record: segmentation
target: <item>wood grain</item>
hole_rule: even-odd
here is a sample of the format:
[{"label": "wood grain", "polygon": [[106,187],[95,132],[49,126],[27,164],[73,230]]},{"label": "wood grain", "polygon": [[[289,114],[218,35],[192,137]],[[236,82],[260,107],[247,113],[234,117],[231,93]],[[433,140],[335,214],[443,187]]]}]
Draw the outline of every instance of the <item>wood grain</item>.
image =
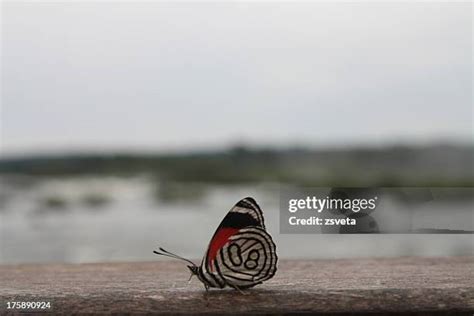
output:
[{"label": "wood grain", "polygon": [[195,313],[208,314],[235,313],[268,314],[293,312],[359,314],[375,313],[382,314],[410,314],[429,315],[433,314],[472,315],[474,311],[474,257],[416,258],[406,258],[291,261],[281,261],[276,276],[271,280],[248,291],[244,295],[234,290],[211,290],[207,293],[196,277],[188,285],[189,271],[182,263],[171,261],[132,263],[61,264],[37,264],[0,266],[0,300],[2,304],[0,311],[4,313],[5,301],[42,300],[48,299],[53,301],[53,311],[57,313],[115,313],[119,312],[138,313]]}]

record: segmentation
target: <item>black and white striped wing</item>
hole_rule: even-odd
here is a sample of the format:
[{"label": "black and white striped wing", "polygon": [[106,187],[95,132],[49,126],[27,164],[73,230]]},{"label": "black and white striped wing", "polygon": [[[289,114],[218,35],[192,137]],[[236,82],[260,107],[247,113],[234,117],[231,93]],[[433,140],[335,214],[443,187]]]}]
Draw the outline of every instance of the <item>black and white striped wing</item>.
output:
[{"label": "black and white striped wing", "polygon": [[231,217],[238,214],[244,215],[250,215],[250,218],[254,221],[251,226],[257,226],[265,229],[263,213],[256,201],[251,197],[246,197],[238,202],[228,213],[227,215]]},{"label": "black and white striped wing", "polygon": [[220,249],[218,254],[214,263],[216,271],[219,275],[229,286],[241,288],[246,288],[254,286],[273,277],[277,269],[277,260],[276,247],[270,235],[263,228],[257,227],[249,227],[240,230],[229,238],[229,242],[225,246]]}]

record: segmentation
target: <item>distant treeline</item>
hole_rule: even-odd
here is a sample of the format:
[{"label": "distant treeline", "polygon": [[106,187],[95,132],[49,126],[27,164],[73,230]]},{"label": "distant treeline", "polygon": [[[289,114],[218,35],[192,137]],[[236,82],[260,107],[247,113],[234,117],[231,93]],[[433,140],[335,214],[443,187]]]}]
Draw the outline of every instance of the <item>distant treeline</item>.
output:
[{"label": "distant treeline", "polygon": [[44,176],[68,176],[101,175],[131,176],[141,174],[155,176],[162,180],[177,181],[225,183],[264,182],[294,183],[303,185],[324,186],[328,185],[361,186],[373,185],[382,186],[472,186],[474,182],[473,160],[474,146],[444,145],[419,147],[395,146],[384,148],[330,149],[321,150],[301,149],[252,149],[245,147],[236,147],[222,152],[199,152],[183,154],[97,154],[32,157],[0,160],[0,175],[10,174]]}]

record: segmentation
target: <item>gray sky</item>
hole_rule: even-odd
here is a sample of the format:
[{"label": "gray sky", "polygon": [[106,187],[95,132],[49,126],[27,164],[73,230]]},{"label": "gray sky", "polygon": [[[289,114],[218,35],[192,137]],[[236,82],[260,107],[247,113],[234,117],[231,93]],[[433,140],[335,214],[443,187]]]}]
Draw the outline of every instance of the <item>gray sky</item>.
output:
[{"label": "gray sky", "polygon": [[10,154],[39,151],[96,150],[177,150],[194,148],[227,146],[234,143],[287,145],[296,143],[314,145],[381,144],[395,142],[417,142],[472,139],[472,3],[331,3],[225,3],[113,3],[87,2],[71,4],[52,3],[44,4],[4,2],[2,13],[2,103],[1,121],[3,153]]}]

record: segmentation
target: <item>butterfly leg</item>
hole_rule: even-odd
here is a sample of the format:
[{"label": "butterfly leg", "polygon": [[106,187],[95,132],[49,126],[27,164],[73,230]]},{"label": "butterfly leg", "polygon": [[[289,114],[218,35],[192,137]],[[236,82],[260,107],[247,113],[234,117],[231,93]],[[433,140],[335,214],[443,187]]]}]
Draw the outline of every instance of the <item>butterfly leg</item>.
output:
[{"label": "butterfly leg", "polygon": [[233,288],[237,290],[243,295],[247,295],[248,293],[243,292],[242,289],[241,289],[237,286],[236,285],[232,285]]},{"label": "butterfly leg", "polygon": [[206,292],[210,291],[209,290],[209,286],[206,284],[204,284]]}]

